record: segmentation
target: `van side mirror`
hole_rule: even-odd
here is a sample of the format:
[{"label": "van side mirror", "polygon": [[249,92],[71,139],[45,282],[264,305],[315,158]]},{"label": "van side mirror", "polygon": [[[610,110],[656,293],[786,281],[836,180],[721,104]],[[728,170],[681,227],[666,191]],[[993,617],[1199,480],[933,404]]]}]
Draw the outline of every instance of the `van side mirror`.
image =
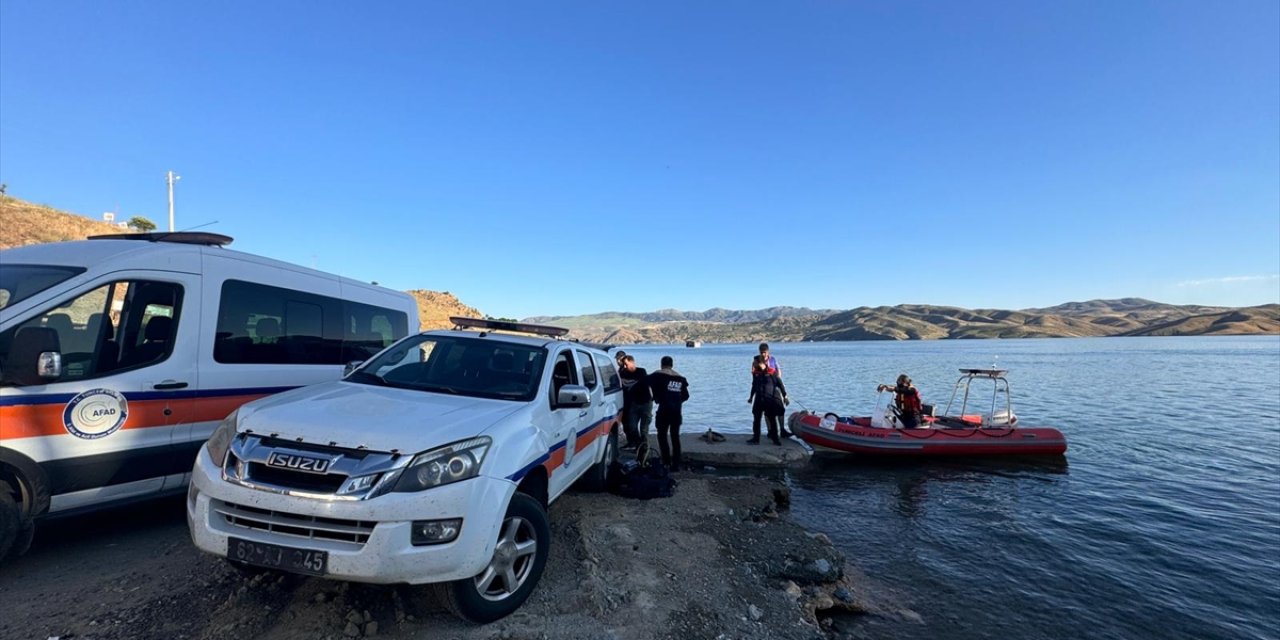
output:
[{"label": "van side mirror", "polygon": [[44,327],[24,327],[16,333],[6,368],[4,379],[18,386],[23,386],[43,384],[56,380],[62,376],[62,367],[59,337],[55,329]]},{"label": "van side mirror", "polygon": [[350,361],[344,365],[342,377],[346,377],[350,375],[353,371],[363,364],[364,361]]},{"label": "van side mirror", "polygon": [[557,408],[569,407],[569,408],[590,406],[590,392],[585,386],[579,385],[564,385],[559,390],[557,394],[556,403]]}]

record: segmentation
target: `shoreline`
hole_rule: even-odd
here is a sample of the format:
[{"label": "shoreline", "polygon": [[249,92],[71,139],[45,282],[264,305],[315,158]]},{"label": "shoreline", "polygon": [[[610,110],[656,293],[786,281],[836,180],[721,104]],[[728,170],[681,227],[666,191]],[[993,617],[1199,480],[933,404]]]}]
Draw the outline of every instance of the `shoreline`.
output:
[{"label": "shoreline", "polygon": [[[431,587],[366,585],[284,574],[243,575],[219,559],[196,551],[188,539],[181,501],[167,500],[54,525],[77,529],[48,534],[28,555],[0,570],[0,597],[11,611],[0,622],[0,637],[153,638],[219,638],[231,636],[291,640],[358,637],[490,639],[503,638],[771,638],[805,640],[848,637],[840,630],[840,617],[886,611],[826,536],[810,532],[786,517],[791,493],[780,479],[683,472],[674,498],[638,501],[607,494],[568,493],[551,506],[552,550],[545,572],[531,598],[514,615],[482,627],[453,619],[434,600]],[[157,521],[95,535],[88,520],[126,517],[150,507]]]}]

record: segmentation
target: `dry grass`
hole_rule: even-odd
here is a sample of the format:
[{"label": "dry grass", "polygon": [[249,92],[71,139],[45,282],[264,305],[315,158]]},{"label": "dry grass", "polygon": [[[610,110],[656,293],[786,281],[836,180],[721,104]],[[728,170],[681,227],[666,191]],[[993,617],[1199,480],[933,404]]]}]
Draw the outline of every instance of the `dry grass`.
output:
[{"label": "dry grass", "polygon": [[28,202],[7,196],[0,196],[0,249],[33,244],[80,240],[92,235],[123,233],[130,231],[108,223],[94,220],[78,215],[57,210],[47,206]]}]

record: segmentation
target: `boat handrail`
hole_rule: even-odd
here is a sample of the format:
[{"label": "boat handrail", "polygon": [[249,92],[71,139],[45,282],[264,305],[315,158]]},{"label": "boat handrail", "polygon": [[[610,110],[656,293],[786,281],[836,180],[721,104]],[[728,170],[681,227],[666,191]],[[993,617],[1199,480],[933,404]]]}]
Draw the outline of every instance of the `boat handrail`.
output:
[{"label": "boat handrail", "polygon": [[[1010,419],[1014,414],[1009,384],[1005,375],[1008,370],[991,368],[960,368],[961,376],[957,381],[943,414],[945,416],[962,416],[967,413],[971,382],[975,379],[984,379],[993,381],[992,397],[989,412],[983,417],[982,426],[1011,426],[1016,423],[1016,418]],[[962,386],[964,391],[958,413],[952,413],[951,409]],[[1003,389],[1005,399],[1003,411],[997,412],[996,406],[998,397]],[[998,420],[999,416],[1004,416],[1004,420]]]}]

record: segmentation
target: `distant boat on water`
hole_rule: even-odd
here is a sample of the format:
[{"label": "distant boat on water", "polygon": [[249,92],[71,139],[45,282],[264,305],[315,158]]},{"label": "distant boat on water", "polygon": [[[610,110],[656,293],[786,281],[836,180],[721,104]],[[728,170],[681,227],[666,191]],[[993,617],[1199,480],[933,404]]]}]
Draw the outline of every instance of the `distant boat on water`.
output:
[{"label": "distant boat on water", "polygon": [[702,346],[702,342],[695,340],[687,340],[685,344],[686,348],[697,348]]}]

